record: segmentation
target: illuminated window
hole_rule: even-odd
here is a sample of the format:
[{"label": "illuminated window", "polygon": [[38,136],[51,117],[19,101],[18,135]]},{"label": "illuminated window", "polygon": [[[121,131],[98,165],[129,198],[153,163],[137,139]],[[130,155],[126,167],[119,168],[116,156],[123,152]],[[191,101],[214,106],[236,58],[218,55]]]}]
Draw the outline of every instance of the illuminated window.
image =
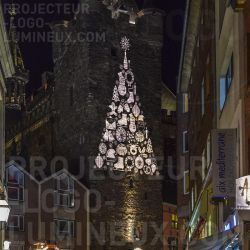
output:
[{"label": "illuminated window", "polygon": [[8,220],[8,224],[7,226],[9,230],[19,231],[23,231],[24,229],[24,216],[22,215],[10,215]]},{"label": "illuminated window", "polygon": [[171,227],[174,229],[178,229],[178,218],[176,214],[172,214],[171,217]]},{"label": "illuminated window", "polygon": [[66,175],[67,174],[62,174],[57,177],[56,182],[56,183],[55,202],[57,206],[74,207],[74,183],[73,179]]},{"label": "illuminated window", "polygon": [[189,103],[188,94],[187,93],[183,93],[182,100],[183,98],[182,102],[183,100],[183,113],[187,113],[188,111],[188,107]]},{"label": "illuminated window", "polygon": [[184,174],[184,194],[188,194],[189,192],[189,171],[185,171]]},{"label": "illuminated window", "polygon": [[230,62],[225,75],[222,75],[220,78],[220,109],[221,111],[224,107],[226,99],[227,96],[232,82],[234,72],[233,71],[233,54],[230,61]]},{"label": "illuminated window", "polygon": [[18,168],[14,166],[11,166],[7,168],[7,184],[8,196],[9,200],[22,201],[24,200],[24,175]]}]

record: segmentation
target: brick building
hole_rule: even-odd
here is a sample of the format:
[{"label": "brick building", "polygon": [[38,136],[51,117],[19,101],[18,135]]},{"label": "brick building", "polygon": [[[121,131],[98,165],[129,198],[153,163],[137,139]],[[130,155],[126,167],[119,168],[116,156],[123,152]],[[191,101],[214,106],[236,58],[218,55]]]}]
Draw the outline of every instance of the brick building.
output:
[{"label": "brick building", "polygon": [[178,222],[177,209],[176,205],[175,205],[168,203],[164,203],[163,206],[163,212],[164,234],[164,245],[163,249],[166,250],[177,250],[179,245],[178,240]]}]

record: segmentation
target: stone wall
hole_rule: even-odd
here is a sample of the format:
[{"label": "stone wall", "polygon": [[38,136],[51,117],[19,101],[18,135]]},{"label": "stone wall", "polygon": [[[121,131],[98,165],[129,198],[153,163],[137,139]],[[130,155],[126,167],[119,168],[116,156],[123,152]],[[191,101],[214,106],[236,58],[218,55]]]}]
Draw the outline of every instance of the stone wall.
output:
[{"label": "stone wall", "polygon": [[[163,41],[163,17],[159,14],[142,17],[135,26],[129,24],[128,16],[123,15],[117,20],[112,20],[109,12],[103,5],[93,1],[90,5],[90,14],[79,16],[79,19],[69,23],[53,24],[54,32],[72,32],[76,41],[69,41],[69,43],[54,43],[55,79],[55,105],[57,112],[57,119],[55,123],[57,154],[66,156],[72,163],[72,168],[77,172],[78,164],[73,164],[82,156],[88,158],[97,154],[98,150],[98,145],[105,122],[107,108],[111,101],[113,89],[123,54],[120,49],[120,38],[125,35],[129,37],[132,45],[129,56],[137,85],[137,90],[147,122],[156,155],[161,157],[163,150],[163,140],[161,134],[161,52]],[[162,242],[156,239],[156,243],[152,242],[155,236],[154,229],[151,224],[155,222],[158,228],[162,223],[162,205],[161,180],[148,180],[141,177],[127,175],[120,180],[115,180],[106,174],[104,180],[95,180],[87,177],[91,190],[97,190],[100,194],[101,206],[97,213],[91,213],[90,219],[92,227],[99,231],[103,222],[106,230],[104,239],[99,241],[91,234],[91,249],[95,250],[102,249],[128,249],[136,246],[130,234],[133,230],[142,226],[145,221],[148,227],[148,233],[142,249],[162,250]],[[77,42],[77,33],[84,32],[98,32],[105,35],[105,39],[93,42]],[[118,233],[117,240],[123,242],[124,246],[116,246],[110,237],[114,230]],[[93,167],[89,161],[85,161],[84,167],[87,171]],[[91,204],[95,207],[96,203],[94,200]],[[124,226],[120,226],[120,222],[124,222]],[[131,187],[131,180],[133,180],[133,187]],[[119,228],[112,229],[112,225]]]}]

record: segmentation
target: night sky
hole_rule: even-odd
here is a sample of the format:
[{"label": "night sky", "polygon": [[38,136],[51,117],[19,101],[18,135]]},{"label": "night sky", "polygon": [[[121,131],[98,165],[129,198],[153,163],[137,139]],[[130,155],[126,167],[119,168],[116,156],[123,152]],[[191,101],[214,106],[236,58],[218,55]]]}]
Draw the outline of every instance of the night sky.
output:
[{"label": "night sky", "polygon": [[[179,63],[181,47],[183,25],[185,5],[186,0],[144,0],[147,1],[147,7],[152,5],[166,11],[166,22],[165,45],[163,51],[163,81],[174,93],[176,90],[176,85]],[[50,43],[45,43],[43,42],[39,43],[21,42],[20,45],[24,60],[25,66],[30,72],[30,80],[27,87],[28,94],[34,93],[41,85],[41,74],[45,71],[53,71],[52,51],[52,47]],[[48,24],[50,22],[61,19],[71,19],[71,15],[65,16],[42,14],[22,14],[16,16],[16,20],[21,23],[17,23],[18,30],[25,33],[30,32],[46,32],[50,30]],[[2,4],[6,7],[8,3],[27,4],[31,4],[31,0],[4,0]],[[29,20],[37,20],[37,19],[44,20],[44,23],[38,23],[38,27],[26,27]],[[58,2],[56,3],[69,2],[75,4],[79,1],[73,0],[69,1],[65,0],[53,0],[53,3]],[[51,1],[41,0],[32,0],[32,4],[37,3],[51,3]],[[8,25],[8,15],[4,10],[7,27]],[[138,4],[142,6],[143,0],[142,0],[138,0]],[[27,22],[23,22],[25,19]]]}]

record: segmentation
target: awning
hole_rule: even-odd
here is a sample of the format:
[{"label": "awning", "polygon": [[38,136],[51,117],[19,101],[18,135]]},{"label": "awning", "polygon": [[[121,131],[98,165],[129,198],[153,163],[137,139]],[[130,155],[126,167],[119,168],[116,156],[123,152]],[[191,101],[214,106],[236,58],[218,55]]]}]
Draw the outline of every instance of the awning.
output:
[{"label": "awning", "polygon": [[191,250],[201,250],[199,249],[206,250],[218,250],[223,249],[224,244],[230,239],[231,239],[237,236],[237,233],[234,234],[230,231],[226,231],[213,236],[209,237],[199,240],[193,240],[189,245],[188,249]]}]

